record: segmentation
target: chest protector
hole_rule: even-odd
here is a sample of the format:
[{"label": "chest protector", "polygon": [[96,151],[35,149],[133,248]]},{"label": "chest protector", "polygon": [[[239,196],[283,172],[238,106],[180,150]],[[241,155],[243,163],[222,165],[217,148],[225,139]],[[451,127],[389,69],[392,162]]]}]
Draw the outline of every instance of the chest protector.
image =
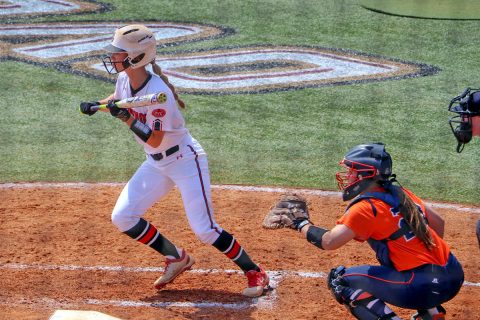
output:
[{"label": "chest protector", "polygon": [[[394,266],[390,258],[389,251],[387,243],[398,239],[403,236],[407,235],[413,231],[406,223],[402,223],[401,226],[386,238],[377,240],[370,238],[367,241],[371,248],[375,251],[377,259],[382,266],[392,267],[393,269]],[[361,201],[365,200],[369,202],[372,208],[373,214],[376,218],[377,212],[376,208],[371,200],[373,198],[380,200],[384,202],[401,215],[401,205],[400,200],[395,189],[397,187],[390,186],[387,192],[367,192],[355,198],[347,207],[346,211],[355,204]]]}]

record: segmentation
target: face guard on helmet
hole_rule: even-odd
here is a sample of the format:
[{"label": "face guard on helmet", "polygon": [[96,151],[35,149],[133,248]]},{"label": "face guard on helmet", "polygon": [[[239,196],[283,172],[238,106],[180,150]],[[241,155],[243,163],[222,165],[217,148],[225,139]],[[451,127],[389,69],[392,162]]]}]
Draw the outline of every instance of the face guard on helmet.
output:
[{"label": "face guard on helmet", "polygon": [[[127,57],[121,61],[112,61],[111,55],[103,58],[103,64],[108,73],[115,74],[129,68],[135,69],[147,65],[155,59],[156,53],[156,41],[152,32],[146,27],[142,25],[130,25],[117,29],[115,32],[114,38],[111,44],[103,49],[112,54],[112,53],[127,52]],[[116,63],[121,64],[123,68],[122,70],[117,70]]]},{"label": "face guard on helmet", "polygon": [[454,135],[458,143],[456,149],[458,153],[462,152],[465,145],[470,142],[473,136],[480,136],[480,89],[475,89],[467,88],[462,94],[452,99],[447,110],[456,114],[449,119],[449,124]]},{"label": "face guard on helmet", "polygon": [[392,173],[392,160],[390,156],[385,150],[385,146],[379,143],[366,144],[358,145],[349,150],[340,164],[345,170],[336,173],[336,177],[339,188],[342,192],[343,201],[347,201],[352,199],[371,186],[371,185],[380,181],[387,181]]}]

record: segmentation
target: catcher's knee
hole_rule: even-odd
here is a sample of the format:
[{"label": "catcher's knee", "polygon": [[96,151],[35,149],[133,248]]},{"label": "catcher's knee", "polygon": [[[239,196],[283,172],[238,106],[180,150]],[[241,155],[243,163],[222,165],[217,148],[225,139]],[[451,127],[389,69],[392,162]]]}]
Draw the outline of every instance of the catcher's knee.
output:
[{"label": "catcher's knee", "polygon": [[347,285],[345,281],[342,277],[346,270],[345,266],[338,266],[338,267],[331,269],[331,270],[327,278],[327,284],[328,288],[332,291],[332,293],[337,301],[341,304],[344,304],[345,300],[342,295],[342,291],[346,286]]},{"label": "catcher's knee", "polygon": [[350,288],[348,284],[343,277],[347,269],[343,266],[339,266],[331,270],[327,278],[327,283],[328,287],[332,292],[337,302],[351,308],[359,302],[367,298],[371,297],[371,295],[361,289],[356,289]]}]

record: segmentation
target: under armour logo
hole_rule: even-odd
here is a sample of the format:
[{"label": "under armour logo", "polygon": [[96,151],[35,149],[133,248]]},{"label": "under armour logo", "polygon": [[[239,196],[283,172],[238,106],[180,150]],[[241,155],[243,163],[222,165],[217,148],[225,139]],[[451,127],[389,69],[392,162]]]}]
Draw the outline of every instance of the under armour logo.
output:
[{"label": "under armour logo", "polygon": [[437,278],[434,278],[432,281],[432,283],[434,283],[438,284],[439,283]]}]

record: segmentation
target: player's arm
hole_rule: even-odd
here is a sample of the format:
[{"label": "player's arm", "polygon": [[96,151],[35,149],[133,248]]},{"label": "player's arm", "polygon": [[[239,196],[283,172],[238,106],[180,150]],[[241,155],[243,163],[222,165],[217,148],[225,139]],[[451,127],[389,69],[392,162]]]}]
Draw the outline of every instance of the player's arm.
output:
[{"label": "player's arm", "polygon": [[154,148],[159,147],[163,139],[165,132],[161,131],[157,128],[151,128],[146,124],[141,123],[143,122],[138,121],[132,117],[128,117],[127,121],[124,121],[129,128],[147,144]]},{"label": "player's arm", "polygon": [[329,230],[318,227],[311,224],[306,224],[301,230],[302,233],[306,238],[309,242],[324,250],[334,250],[339,248],[344,245],[348,242],[355,238],[356,234],[348,227],[346,225],[340,224],[336,225],[333,229]]},{"label": "player's arm", "polygon": [[428,223],[429,221],[429,225],[442,239],[444,235],[444,231],[445,223],[443,219],[434,209],[429,206],[426,206],[427,215]]},{"label": "player's arm", "polygon": [[111,115],[119,119],[127,125],[133,133],[139,137],[142,141],[155,148],[159,146],[163,139],[165,132],[160,130],[156,128],[152,128],[146,124],[139,121],[130,115],[129,111],[126,109],[119,108],[115,106],[112,106],[108,108]]}]

